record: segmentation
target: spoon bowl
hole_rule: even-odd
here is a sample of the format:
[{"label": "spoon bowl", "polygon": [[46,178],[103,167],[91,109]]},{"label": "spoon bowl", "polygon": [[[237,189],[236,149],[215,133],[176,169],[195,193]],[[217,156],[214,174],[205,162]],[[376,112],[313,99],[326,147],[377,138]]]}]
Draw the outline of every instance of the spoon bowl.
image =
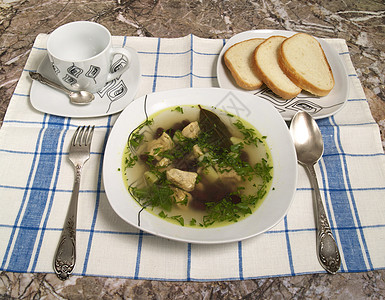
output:
[{"label": "spoon bowl", "polygon": [[340,267],[341,259],[338,248],[329,224],[320,193],[315,171],[314,166],[322,156],[324,148],[321,132],[315,120],[306,112],[298,112],[293,118],[290,126],[290,130],[293,140],[297,155],[298,162],[303,165],[309,174],[311,184],[314,189],[315,196],[314,199],[314,214],[315,218],[317,235],[316,236],[317,257],[322,267],[328,272],[332,274],[336,273]]},{"label": "spoon bowl", "polygon": [[297,154],[298,161],[303,164],[315,164],[322,156],[324,149],[323,141],[321,133],[318,126],[315,121],[308,113],[304,112],[298,112],[293,119],[291,125],[290,130],[293,140]]},{"label": "spoon bowl", "polygon": [[69,96],[71,103],[79,105],[84,105],[88,104],[93,101],[95,97],[91,92],[85,91],[73,91],[69,90],[62,86],[48,79],[39,73],[30,71],[29,73],[31,78],[34,80],[38,81],[41,83],[61,91],[65,93]]},{"label": "spoon bowl", "polygon": [[76,92],[71,92],[68,94],[70,98],[70,101],[75,104],[87,104],[93,101],[94,99],[94,95],[91,93],[87,91],[80,91]]}]

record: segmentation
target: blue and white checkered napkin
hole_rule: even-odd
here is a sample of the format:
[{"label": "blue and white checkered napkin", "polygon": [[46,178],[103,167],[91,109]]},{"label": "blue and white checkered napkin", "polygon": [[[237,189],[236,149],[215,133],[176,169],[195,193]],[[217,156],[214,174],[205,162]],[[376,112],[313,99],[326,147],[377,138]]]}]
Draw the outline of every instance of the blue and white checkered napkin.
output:
[{"label": "blue and white checkered napkin", "polygon": [[[105,194],[101,177],[104,146],[117,115],[90,119],[71,119],[41,113],[32,108],[29,97],[31,82],[26,71],[36,70],[46,53],[46,35],[38,35],[9,106],[0,134],[0,258],[1,270],[20,272],[52,272],[52,261],[69,203],[73,182],[73,169],[68,160],[68,144],[77,125],[96,124],[96,130],[93,141],[91,157],[84,170],[79,202],[77,264],[73,274],[145,279],[193,281],[242,279],[324,272],[316,257],[314,221],[310,183],[304,169],[300,166],[298,185],[293,205],[283,221],[266,233],[244,241],[220,245],[198,245],[171,241],[141,232],[122,221],[111,208]],[[345,40],[328,40],[338,52],[348,70],[350,85],[349,99],[343,109],[335,115],[319,121],[325,144],[325,154],[316,169],[328,216],[342,255],[341,272],[356,272],[385,268],[385,159],[380,140],[378,127],[372,118],[366,99],[350,59]],[[191,35],[176,39],[129,37],[114,37],[114,44],[132,46],[139,54],[142,71],[141,82],[137,96],[157,91],[185,87],[217,87],[215,68],[218,54],[226,41],[203,39]]]}]

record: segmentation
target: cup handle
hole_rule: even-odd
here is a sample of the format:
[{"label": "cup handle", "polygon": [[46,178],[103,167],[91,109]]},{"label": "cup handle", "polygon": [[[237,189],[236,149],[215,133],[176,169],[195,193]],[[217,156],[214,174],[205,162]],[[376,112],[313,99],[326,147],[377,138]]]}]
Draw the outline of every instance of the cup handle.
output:
[{"label": "cup handle", "polygon": [[107,76],[107,82],[111,81],[116,78],[120,76],[122,74],[130,67],[131,61],[131,56],[130,52],[126,49],[122,48],[112,48],[110,53],[111,61],[112,61],[115,55],[122,55],[126,58],[127,62],[126,65],[112,73],[109,73]]}]

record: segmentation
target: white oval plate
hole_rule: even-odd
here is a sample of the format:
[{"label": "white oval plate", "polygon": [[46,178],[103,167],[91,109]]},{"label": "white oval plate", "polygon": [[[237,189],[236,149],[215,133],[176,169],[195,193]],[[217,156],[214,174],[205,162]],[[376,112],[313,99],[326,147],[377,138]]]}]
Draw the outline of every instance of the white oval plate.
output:
[{"label": "white oval plate", "polygon": [[230,38],[220,52],[217,64],[217,75],[219,86],[223,88],[238,90],[257,95],[271,102],[276,108],[285,120],[291,120],[295,113],[300,110],[308,112],[315,119],[325,118],[334,114],[340,110],[346,102],[348,98],[348,78],[347,73],[338,53],[328,43],[321,39],[317,38],[323,49],[333,73],[335,81],[335,85],[331,92],[326,96],[322,97],[318,97],[304,91],[294,98],[290,100],[284,100],[273,93],[264,85],[259,89],[252,91],[247,91],[239,87],[235,82],[225,64],[223,60],[223,55],[229,47],[241,41],[253,38],[267,38],[274,35],[279,35],[289,37],[295,34],[296,32],[276,30],[253,30],[240,33]]},{"label": "white oval plate", "polygon": [[[290,206],[296,189],[297,173],[297,165],[296,154],[289,130],[281,116],[269,102],[247,93],[216,88],[192,88],[167,91],[150,94],[135,100],[129,104],[116,121],[109,136],[105,151],[103,166],[103,177],[106,195],[112,207],[121,218],[137,228],[152,234],[174,240],[195,243],[211,244],[238,241],[257,235],[275,226],[286,214]],[[141,206],[131,197],[124,184],[122,173],[118,171],[121,167],[123,153],[130,132],[154,113],[169,107],[198,104],[208,107],[213,106],[238,116],[252,124],[261,134],[267,136],[267,143],[271,151],[274,167],[274,175],[271,189],[262,204],[254,213],[243,220],[227,226],[216,228],[191,228],[173,224],[162,219],[145,210],[140,213],[140,227],[138,223],[138,216]]]},{"label": "white oval plate", "polygon": [[[119,77],[106,84],[106,86],[99,92],[94,94],[95,98],[89,105],[80,105],[72,104],[66,94],[57,90],[42,84],[40,82],[33,80],[30,95],[30,100],[33,107],[42,112],[65,117],[81,118],[105,116],[113,114],[122,111],[134,98],[137,92],[141,75],[139,58],[137,52],[132,48],[126,47],[132,56],[130,68]],[[38,67],[37,71],[49,79],[60,84],[51,66],[48,56],[47,54]]]}]

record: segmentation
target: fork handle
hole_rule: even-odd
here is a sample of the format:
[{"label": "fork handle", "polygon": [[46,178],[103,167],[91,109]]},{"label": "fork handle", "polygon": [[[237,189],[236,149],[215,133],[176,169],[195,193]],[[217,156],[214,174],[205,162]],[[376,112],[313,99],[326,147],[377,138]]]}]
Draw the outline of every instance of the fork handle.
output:
[{"label": "fork handle", "polygon": [[60,279],[63,280],[67,279],[72,272],[74,268],[76,260],[76,234],[77,212],[79,189],[80,185],[81,171],[82,167],[79,165],[75,166],[76,174],[71,199],[62,233],[59,242],[54,259],[54,268],[55,272]]}]

